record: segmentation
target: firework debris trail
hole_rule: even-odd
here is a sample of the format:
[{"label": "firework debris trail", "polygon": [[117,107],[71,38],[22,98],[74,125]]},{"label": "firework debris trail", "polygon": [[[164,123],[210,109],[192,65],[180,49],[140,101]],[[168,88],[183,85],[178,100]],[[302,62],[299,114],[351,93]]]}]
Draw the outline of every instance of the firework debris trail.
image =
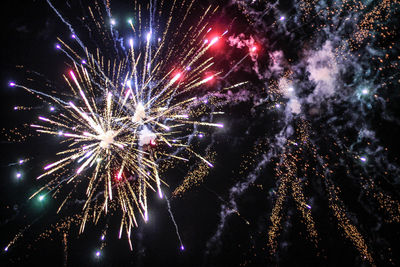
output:
[{"label": "firework debris trail", "polygon": [[[316,197],[307,192],[321,190],[328,201],[330,213],[336,220],[337,227],[359,252],[362,260],[372,265],[377,264],[377,255],[388,255],[382,262],[393,265],[393,255],[387,244],[374,243],[361,230],[353,213],[351,204],[341,199],[341,189],[344,185],[338,174],[344,173],[360,196],[357,200],[378,224],[400,223],[400,207],[397,194],[383,189],[383,185],[398,183],[400,167],[388,159],[389,149],[383,145],[374,129],[377,123],[369,119],[378,111],[380,115],[378,119],[399,127],[399,120],[392,114],[393,100],[389,96],[394,87],[398,87],[399,61],[396,51],[396,31],[393,24],[400,9],[399,1],[385,1],[364,3],[360,1],[336,1],[331,5],[318,1],[297,1],[289,9],[276,4],[256,2],[233,1],[232,5],[237,5],[250,23],[249,32],[228,38],[233,47],[252,47],[255,38],[268,56],[261,59],[257,56],[252,57],[253,69],[264,84],[265,92],[254,98],[254,111],[267,112],[273,116],[278,113],[281,119],[276,121],[277,129],[255,139],[253,163],[244,164],[240,172],[243,176],[229,191],[227,203],[221,204],[220,219],[215,232],[208,241],[204,259],[204,266],[210,256],[220,251],[225,228],[230,215],[240,215],[240,206],[236,203],[255,183],[264,184],[263,179],[269,179],[264,170],[269,166],[274,166],[275,188],[270,189],[272,211],[265,211],[269,216],[264,228],[265,239],[271,256],[278,262],[280,236],[284,228],[286,215],[292,209],[287,200],[294,199],[294,209],[300,212],[308,233],[308,238],[320,254],[325,254],[319,244],[322,237],[318,233],[313,205]],[[383,213],[383,223],[377,212]],[[297,53],[293,53],[293,47],[298,47]],[[248,128],[257,127],[256,122]],[[290,47],[284,46],[285,41]]]}]

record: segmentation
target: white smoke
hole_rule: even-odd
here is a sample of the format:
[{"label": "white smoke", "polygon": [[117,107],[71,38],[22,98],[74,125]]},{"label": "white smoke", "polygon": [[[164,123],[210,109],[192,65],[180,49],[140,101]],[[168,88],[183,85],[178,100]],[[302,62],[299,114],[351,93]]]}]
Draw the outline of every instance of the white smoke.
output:
[{"label": "white smoke", "polygon": [[325,99],[333,95],[335,92],[337,76],[339,72],[332,46],[331,42],[327,41],[320,50],[314,51],[309,52],[309,55],[307,59],[307,71],[310,75],[309,74],[309,79],[314,82],[316,86],[312,94],[308,96],[307,101],[309,103],[314,103],[318,104]]},{"label": "white smoke", "polygon": [[139,146],[148,145],[156,139],[156,135],[145,126],[139,133]]},{"label": "white smoke", "polygon": [[301,111],[301,105],[300,101],[295,92],[295,90],[292,84],[287,78],[283,77],[279,81],[278,85],[283,97],[289,99],[289,102],[287,103],[286,110],[287,112],[295,114],[299,114]]}]

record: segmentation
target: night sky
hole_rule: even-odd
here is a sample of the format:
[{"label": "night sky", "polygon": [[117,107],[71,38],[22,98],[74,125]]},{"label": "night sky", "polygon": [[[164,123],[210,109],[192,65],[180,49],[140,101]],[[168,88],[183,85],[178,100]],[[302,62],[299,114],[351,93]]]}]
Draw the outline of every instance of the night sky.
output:
[{"label": "night sky", "polygon": [[[64,145],[57,136],[39,135],[29,125],[38,122],[38,116],[51,116],[53,105],[18,87],[9,86],[10,81],[44,92],[62,94],[69,89],[62,75],[67,75],[72,61],[56,47],[57,36],[74,49],[79,50],[69,28],[45,0],[9,0],[2,3],[1,101],[0,258],[0,266],[398,266],[400,262],[399,240],[400,236],[400,127],[399,22],[400,1],[195,1],[186,23],[195,25],[209,3],[220,8],[208,21],[217,33],[229,30],[206,55],[214,57],[213,72],[222,71],[214,81],[184,95],[216,100],[207,102],[208,108],[225,114],[203,114],[197,119],[224,123],[224,128],[202,128],[204,137],[193,136],[192,144],[201,155],[211,151],[215,153],[214,166],[198,183],[194,183],[181,194],[172,196],[187,175],[199,166],[199,160],[176,164],[161,172],[169,187],[165,191],[184,246],[182,250],[166,201],[153,192],[148,191],[149,221],[138,220],[138,227],[132,229],[133,252],[129,248],[126,234],[119,240],[120,213],[115,212],[103,217],[97,225],[88,222],[83,234],[79,234],[79,224],[63,229],[54,226],[67,217],[81,213],[85,197],[85,188],[76,187],[76,193],[59,215],[55,212],[67,193],[60,190],[61,198],[53,199],[49,193],[43,201],[27,198],[46,183],[35,179]],[[96,28],[89,15],[88,6],[95,8],[94,1],[53,1],[54,6],[92,53],[98,47],[106,57],[119,58],[126,56],[125,44],[131,33],[126,21],[129,16],[135,18],[134,1],[112,0],[110,8],[116,21],[113,38],[109,39],[110,23],[103,0],[98,5],[105,27]],[[181,17],[174,15],[171,28],[178,28]],[[172,1],[165,1],[163,8],[168,8]],[[161,24],[166,22],[169,17],[160,17]],[[232,88],[228,87],[243,82],[248,83]],[[177,37],[186,32],[177,30]],[[16,242],[7,246],[17,236]]]}]

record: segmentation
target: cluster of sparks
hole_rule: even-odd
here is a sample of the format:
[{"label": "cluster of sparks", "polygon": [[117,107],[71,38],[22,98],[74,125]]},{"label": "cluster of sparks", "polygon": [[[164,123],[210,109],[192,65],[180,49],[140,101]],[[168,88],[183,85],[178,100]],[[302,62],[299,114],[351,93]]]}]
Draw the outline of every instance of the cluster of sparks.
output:
[{"label": "cluster of sparks", "polygon": [[[184,1],[181,6],[174,2],[169,12],[168,22],[157,36],[155,23],[146,25],[142,20],[141,6],[136,3],[139,15],[138,23],[134,24],[132,19],[127,20],[132,31],[124,59],[107,59],[99,49],[92,55],[84,45],[73,30],[72,39],[76,40],[85,56],[82,56],[59,38],[55,48],[65,53],[72,62],[71,68],[64,77],[70,91],[61,97],[36,90],[11,81],[10,86],[24,89],[52,103],[52,116],[38,116],[38,122],[29,125],[39,133],[61,138],[64,148],[57,152],[58,159],[44,166],[44,172],[36,179],[48,179],[47,183],[34,193],[30,198],[38,197],[41,202],[49,194],[55,197],[63,186],[71,183],[74,190],[82,183],[87,190],[80,223],[80,234],[84,231],[87,221],[92,220],[95,224],[112,208],[118,207],[122,214],[119,237],[125,228],[131,249],[132,245],[130,237],[132,228],[138,225],[137,214],[140,214],[144,221],[148,221],[148,190],[157,192],[160,198],[164,197],[163,188],[169,186],[162,176],[159,166],[161,161],[187,161],[191,157],[201,159],[201,169],[213,167],[207,156],[203,156],[192,149],[189,140],[197,131],[198,126],[223,128],[223,124],[205,121],[201,116],[192,116],[191,108],[205,104],[197,96],[201,87],[217,78],[220,73],[211,71],[215,59],[207,55],[207,51],[217,43],[228,32],[216,33],[206,20],[218,10],[209,6],[199,18],[198,23],[180,37],[176,37],[192,11],[193,1],[186,6]],[[172,20],[174,12],[181,12],[185,14],[177,29],[173,29]],[[75,198],[73,189],[62,201],[57,212]],[[116,22],[112,17],[109,23],[113,32]],[[101,20],[97,25],[108,23]],[[92,18],[96,20],[90,7]],[[182,192],[184,185],[178,191]],[[7,247],[14,243],[14,239]],[[175,39],[171,40],[171,34]]]}]

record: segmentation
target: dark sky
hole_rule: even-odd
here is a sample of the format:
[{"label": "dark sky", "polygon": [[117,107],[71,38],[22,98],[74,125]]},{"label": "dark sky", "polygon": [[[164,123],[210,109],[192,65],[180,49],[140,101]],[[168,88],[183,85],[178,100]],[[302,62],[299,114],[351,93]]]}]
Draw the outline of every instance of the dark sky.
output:
[{"label": "dark sky", "polygon": [[[0,247],[5,247],[26,225],[31,225],[7,252],[0,252],[1,266],[274,266],[369,266],[339,225],[327,187],[329,181],[340,189],[340,200],[347,216],[363,236],[378,266],[398,265],[400,252],[397,245],[400,234],[399,221],[400,215],[399,196],[399,107],[398,44],[393,46],[397,36],[363,41],[358,49],[347,49],[346,53],[361,54],[354,60],[339,61],[340,69],[334,82],[336,94],[321,100],[318,94],[318,81],[312,80],[311,58],[319,58],[318,53],[330,39],[337,48],[341,43],[341,38],[349,40],[356,28],[343,22],[348,17],[359,18],[375,8],[373,4],[359,14],[342,11],[340,16],[301,17],[299,3],[294,1],[262,2],[240,6],[221,1],[221,15],[217,22],[221,25],[233,24],[232,36],[237,36],[240,32],[253,37],[260,46],[257,71],[252,60],[248,57],[226,83],[248,80],[250,85],[232,92],[227,98],[233,101],[222,108],[226,113],[223,117],[225,128],[205,137],[200,149],[213,142],[212,148],[217,154],[214,167],[202,184],[187,191],[182,197],[171,199],[172,210],[185,247],[182,251],[165,201],[153,195],[149,196],[151,218],[147,224],[141,223],[132,236],[134,250],[130,251],[126,238],[118,239],[119,216],[110,216],[98,225],[89,224],[83,234],[78,236],[79,227],[72,227],[69,232],[66,252],[62,233],[54,231],[44,238],[37,238],[61,218],[54,213],[58,205],[51,200],[40,203],[26,200],[40,185],[34,178],[40,173],[40,167],[58,149],[54,139],[33,137],[23,140],[12,129],[17,128],[25,135],[33,130],[24,126],[48,111],[49,105],[41,102],[28,93],[8,86],[10,79],[23,83],[33,76],[32,71],[44,75],[32,83],[39,89],[49,83],[61,90],[66,86],[60,74],[66,72],[68,59],[55,49],[56,37],[69,38],[70,32],[44,0],[9,1],[2,2],[1,97],[1,114]],[[310,240],[304,220],[291,193],[285,199],[277,251],[270,254],[268,237],[272,211],[278,197],[277,192],[285,174],[290,172],[284,162],[295,157],[296,175],[304,185],[319,236],[318,249]],[[279,74],[273,73],[275,59],[287,70],[290,70],[302,111],[294,115],[288,109],[276,110],[276,105],[288,106],[295,98],[286,99],[277,97],[271,88],[279,81]],[[251,180],[252,173],[258,178],[249,183],[245,191],[233,198],[240,216],[235,213],[227,217],[221,217],[238,185]],[[216,65],[222,69],[233,65],[244,53],[237,52],[215,52],[215,56],[222,58]],[[191,167],[179,166],[165,173],[172,188],[176,187]],[[62,9],[67,18],[73,18],[78,31],[86,31],[78,19],[80,1],[71,2],[77,6]],[[383,25],[393,32],[398,31],[398,4]],[[376,194],[389,195],[394,202],[393,209],[381,208],[375,202]],[[126,14],[126,2],[114,0],[112,5],[113,15]],[[309,128],[307,136],[309,141],[298,148],[293,144],[300,139],[305,120]],[[106,241],[100,257],[94,255],[102,243],[99,237],[108,224]],[[222,233],[216,240],[212,240],[222,219],[226,219]],[[366,99],[361,90],[367,86],[376,95]],[[377,190],[362,182],[369,177],[379,186]],[[80,210],[80,205],[70,205],[66,211],[72,214]],[[29,111],[14,111],[14,106],[33,106]],[[282,130],[286,143],[280,146],[277,137]],[[283,15],[289,21],[283,25],[274,22]],[[322,59],[316,63],[316,69],[323,69],[325,63]],[[22,158],[30,158],[24,165],[15,164]],[[367,157],[367,165],[360,164],[360,157]],[[284,60],[279,58],[273,51],[282,51]],[[382,64],[376,57],[389,55]],[[241,92],[251,96],[238,101]],[[319,175],[328,172],[328,183]],[[266,163],[257,167],[268,155],[272,155]],[[19,170],[23,179],[14,179]],[[323,6],[314,6],[315,10],[323,10]],[[95,41],[82,39],[92,45]],[[372,32],[379,32],[375,24]]]}]

